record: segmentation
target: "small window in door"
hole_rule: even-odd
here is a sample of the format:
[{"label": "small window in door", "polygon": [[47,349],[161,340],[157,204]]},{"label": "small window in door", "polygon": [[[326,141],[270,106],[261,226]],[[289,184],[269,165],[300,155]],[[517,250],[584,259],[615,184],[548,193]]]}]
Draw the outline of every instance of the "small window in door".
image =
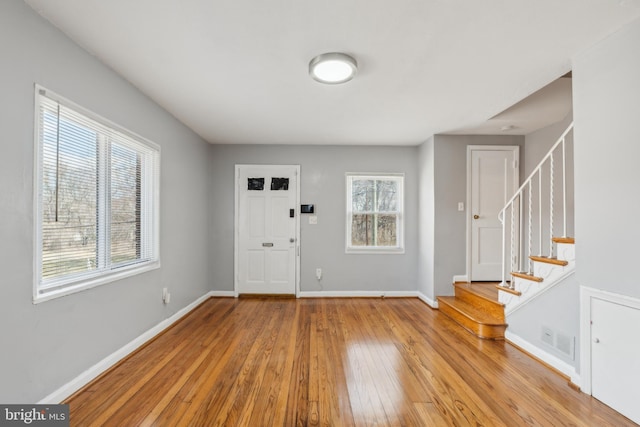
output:
[{"label": "small window in door", "polygon": [[279,178],[273,177],[271,181],[271,190],[274,191],[286,191],[288,190],[289,182],[289,178]]},{"label": "small window in door", "polygon": [[263,191],[264,189],[264,183],[265,179],[263,178],[248,178],[248,190],[251,191]]}]

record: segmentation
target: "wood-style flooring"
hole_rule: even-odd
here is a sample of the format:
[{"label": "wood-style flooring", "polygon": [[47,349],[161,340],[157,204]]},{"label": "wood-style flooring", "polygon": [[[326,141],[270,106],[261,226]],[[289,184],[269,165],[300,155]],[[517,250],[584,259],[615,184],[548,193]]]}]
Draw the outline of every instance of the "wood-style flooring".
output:
[{"label": "wood-style flooring", "polygon": [[72,426],[387,426],[631,426],[635,424],[598,401],[569,387],[565,379],[504,341],[488,341],[477,338],[440,313],[416,299],[317,299],[211,298],[174,326],[69,399]]}]

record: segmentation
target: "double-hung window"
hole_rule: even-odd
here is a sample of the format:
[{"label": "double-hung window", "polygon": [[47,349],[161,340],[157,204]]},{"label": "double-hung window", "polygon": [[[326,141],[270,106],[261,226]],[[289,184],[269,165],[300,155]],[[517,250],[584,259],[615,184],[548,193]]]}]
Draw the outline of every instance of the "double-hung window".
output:
[{"label": "double-hung window", "polygon": [[36,85],[36,104],[35,137],[37,158],[36,163],[36,226],[34,303],[64,295],[154,268],[159,265],[158,235],[159,231],[159,147],[41,87]]},{"label": "double-hung window", "polygon": [[403,194],[404,174],[365,174],[347,173],[346,178],[346,205],[347,209],[346,222],[346,253],[404,253],[404,235]]}]

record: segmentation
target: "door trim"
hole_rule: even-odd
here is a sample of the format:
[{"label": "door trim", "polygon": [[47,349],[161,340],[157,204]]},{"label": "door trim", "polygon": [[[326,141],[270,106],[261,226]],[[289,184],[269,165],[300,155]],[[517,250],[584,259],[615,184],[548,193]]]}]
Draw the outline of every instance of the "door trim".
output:
[{"label": "door trim", "polygon": [[295,248],[295,295],[298,299],[300,292],[300,211],[299,207],[300,203],[300,192],[301,182],[300,165],[284,165],[262,164],[236,164],[234,172],[234,269],[233,294],[236,299],[239,295],[239,214],[239,205],[240,201],[239,194],[239,181],[241,169],[247,167],[268,167],[272,168],[285,167],[294,167],[297,178],[297,182],[295,196],[295,209],[296,213],[295,218],[295,237],[296,241]]},{"label": "door trim", "polygon": [[465,214],[466,220],[466,272],[464,276],[469,283],[472,277],[471,265],[472,255],[471,235],[472,233],[472,220],[471,203],[472,197],[471,193],[472,183],[472,176],[471,172],[472,162],[472,151],[492,151],[501,150],[514,152],[514,157],[516,161],[514,186],[515,186],[514,192],[519,188],[520,178],[520,147],[516,145],[467,145],[467,165],[466,172],[467,176],[466,201],[466,210]]}]

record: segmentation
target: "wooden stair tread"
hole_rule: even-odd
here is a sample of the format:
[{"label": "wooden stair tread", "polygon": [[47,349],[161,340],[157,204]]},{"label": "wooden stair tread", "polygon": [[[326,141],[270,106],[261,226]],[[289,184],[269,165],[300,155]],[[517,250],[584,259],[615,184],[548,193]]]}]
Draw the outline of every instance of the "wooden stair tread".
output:
[{"label": "wooden stair tread", "polygon": [[560,260],[556,258],[553,258],[541,256],[533,256],[533,255],[529,257],[529,258],[534,261],[550,264],[562,266],[565,266],[569,264],[569,262],[564,260]]},{"label": "wooden stair tread", "polygon": [[458,282],[453,284],[456,291],[461,291],[473,294],[474,297],[480,298],[487,301],[491,303],[496,303],[502,305],[499,301],[499,297],[495,287],[496,282]]},{"label": "wooden stair tread", "polygon": [[538,282],[542,282],[543,278],[528,274],[529,273],[513,272],[511,274],[512,276],[532,281]]},{"label": "wooden stair tread", "polygon": [[552,241],[556,243],[575,244],[575,238],[571,237],[554,237],[553,236]]},{"label": "wooden stair tread", "polygon": [[465,301],[464,301],[452,296],[442,296],[438,298],[439,303],[442,303],[450,307],[477,323],[487,325],[506,326],[505,322]]}]

